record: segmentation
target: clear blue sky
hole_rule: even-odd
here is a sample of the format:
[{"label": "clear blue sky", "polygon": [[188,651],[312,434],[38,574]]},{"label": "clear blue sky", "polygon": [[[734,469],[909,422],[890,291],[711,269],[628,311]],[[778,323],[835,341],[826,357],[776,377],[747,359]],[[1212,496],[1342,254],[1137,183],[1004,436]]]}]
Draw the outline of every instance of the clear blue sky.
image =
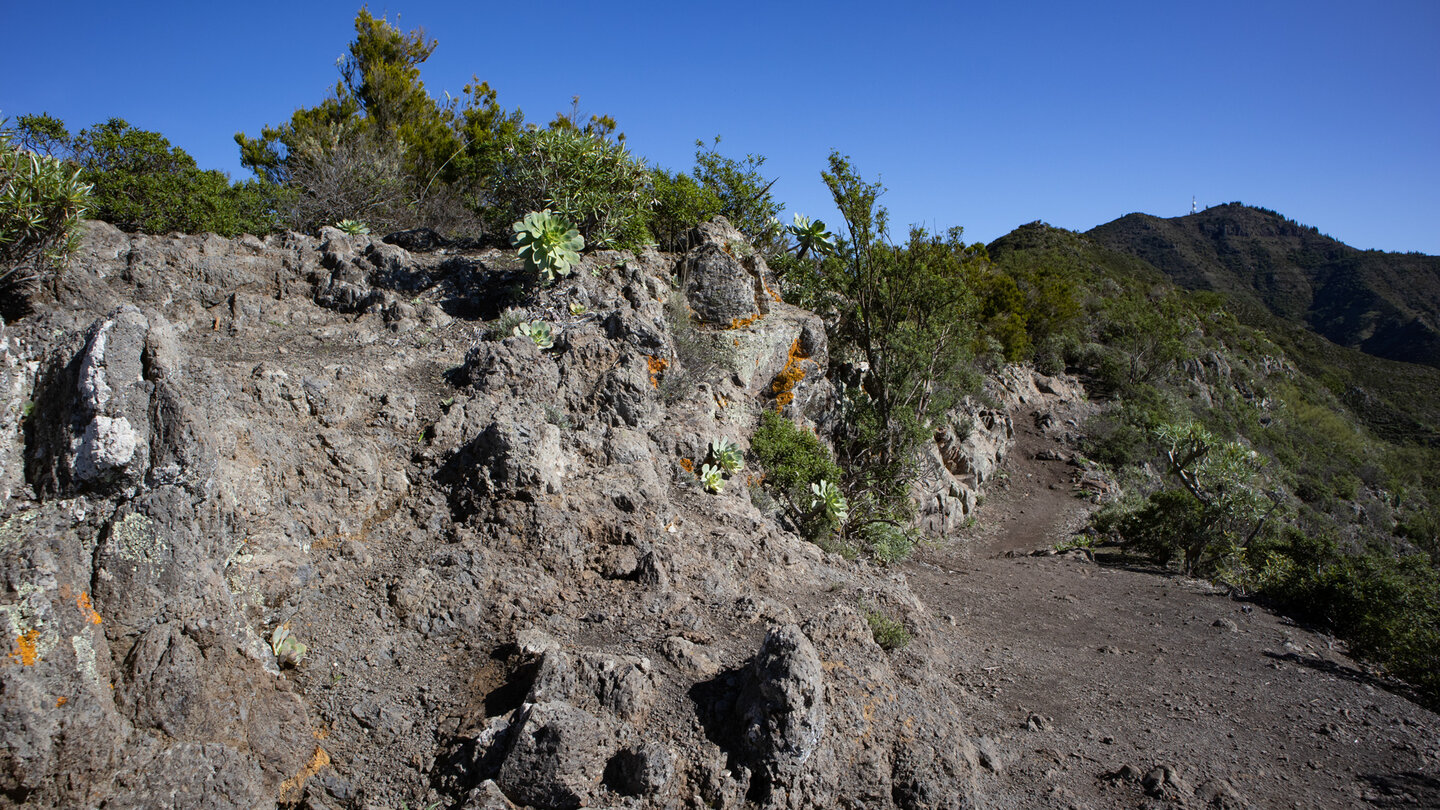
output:
[{"label": "clear blue sky", "polygon": [[[473,74],[498,89],[501,103],[543,123],[580,94],[583,112],[613,114],[635,152],[656,164],[679,170],[692,165],[694,140],[722,134],[725,154],[763,153],[777,195],[792,210],[838,222],[819,174],[832,147],[850,155],[862,175],[883,181],[894,224],[963,225],[969,241],[989,241],[1033,219],[1082,231],[1135,210],[1167,217],[1188,212],[1192,195],[1203,205],[1237,200],[1274,209],[1357,247],[1440,253],[1440,1],[1351,2],[1305,1],[889,3],[396,2],[370,5],[404,29],[423,27],[440,45],[422,73],[431,94],[457,93]],[[285,120],[296,107],[317,104],[338,77],[335,64],[352,38],[357,2],[0,2],[0,114],[49,111],[74,130],[117,116],[164,134],[208,167],[242,178],[232,134]]]}]

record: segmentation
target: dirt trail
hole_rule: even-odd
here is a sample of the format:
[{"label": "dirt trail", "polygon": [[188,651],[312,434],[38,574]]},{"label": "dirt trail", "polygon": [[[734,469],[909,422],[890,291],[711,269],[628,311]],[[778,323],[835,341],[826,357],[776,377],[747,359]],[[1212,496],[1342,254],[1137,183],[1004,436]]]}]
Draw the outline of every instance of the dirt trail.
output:
[{"label": "dirt trail", "polygon": [[1007,464],[1008,478],[992,486],[972,528],[941,549],[931,549],[906,567],[912,587],[935,614],[954,619],[953,642],[969,665],[952,675],[968,695],[971,722],[982,736],[982,757],[1010,788],[1002,807],[1186,807],[1267,808],[1440,807],[1440,717],[1387,690],[1337,650],[1338,645],[1260,608],[1226,597],[1203,582],[1071,556],[1028,556],[1029,551],[1049,548],[1082,525],[1091,506],[1071,493],[1071,465],[1035,458],[1043,450],[1067,451],[1026,413],[1016,414],[1017,443]]}]

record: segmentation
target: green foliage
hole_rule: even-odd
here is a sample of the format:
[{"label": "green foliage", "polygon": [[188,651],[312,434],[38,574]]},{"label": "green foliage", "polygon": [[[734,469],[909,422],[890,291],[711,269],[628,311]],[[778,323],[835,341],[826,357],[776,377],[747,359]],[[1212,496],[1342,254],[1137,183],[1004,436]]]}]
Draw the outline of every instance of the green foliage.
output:
[{"label": "green foliage", "polygon": [[572,267],[580,261],[578,251],[584,248],[584,240],[576,229],[572,228],[564,218],[547,210],[532,212],[513,224],[512,244],[516,246],[519,254],[525,260],[526,270],[537,273],[545,284],[554,283],[558,277],[570,275]]},{"label": "green foliage", "polygon": [[970,390],[971,327],[976,303],[965,281],[967,265],[978,259],[960,239],[962,231],[955,227],[944,238],[914,227],[904,248],[887,245],[888,214],[876,203],[884,188],[863,181],[840,154],[830,154],[830,171],[822,174],[845,221],[849,236],[844,252],[846,271],[829,276],[831,305],[839,310],[839,323],[831,345],[858,355],[869,367],[860,395],[852,399],[859,422],[874,426],[868,435],[853,434],[847,456],[886,468],[906,459],[925,433],[926,426]]},{"label": "green foliage", "polygon": [[735,443],[724,437],[718,437],[710,442],[709,449],[710,457],[714,460],[716,465],[728,475],[733,475],[739,472],[743,467],[743,455]]},{"label": "green foliage", "polygon": [[798,213],[794,215],[792,226],[786,226],[786,232],[796,239],[797,258],[804,259],[808,253],[822,258],[834,253],[836,249],[834,235],[827,230],[824,222],[819,220],[812,221],[807,217]]},{"label": "green foliage", "polygon": [[270,642],[272,651],[281,667],[290,668],[298,667],[307,652],[307,646],[299,641],[292,633],[288,625],[283,624],[276,627],[271,636]]},{"label": "green foliage", "polygon": [[514,336],[529,338],[540,350],[546,350],[554,347],[554,342],[551,325],[543,319],[520,323],[514,327],[513,332]]},{"label": "green foliage", "polygon": [[717,494],[723,492],[724,482],[723,472],[721,468],[708,464],[704,464],[697,475],[706,491]]},{"label": "green foliage", "polygon": [[1256,549],[1257,555],[1268,560],[1269,579],[1264,592],[1288,612],[1307,623],[1320,626],[1346,640],[1352,654],[1382,665],[1417,688],[1423,701],[1432,708],[1440,706],[1440,574],[1424,555],[1398,556],[1378,548],[1361,554],[1346,554],[1328,537],[1291,529],[1283,538]]},{"label": "green foliage", "polygon": [[440,103],[429,94],[420,78],[420,68],[438,45],[420,29],[404,33],[362,8],[354,21],[356,36],[339,64],[340,76],[329,97],[316,106],[297,110],[286,123],[263,127],[259,138],[236,133],[242,163],[271,188],[283,190],[290,203],[285,212],[288,224],[304,230],[342,218],[362,218],[383,229],[410,227],[418,223],[464,231],[479,227],[473,212],[485,208],[504,146],[523,127],[523,114],[500,108],[497,94],[486,82],[472,81],[459,96]]},{"label": "green foliage", "polygon": [[751,449],[764,469],[766,485],[779,495],[788,508],[789,514],[804,535],[812,540],[827,538],[838,526],[822,510],[810,507],[810,486],[816,482],[840,480],[842,473],[825,444],[812,432],[799,427],[780,415],[768,410],[761,413],[760,425],[751,438]]},{"label": "green foliage", "polygon": [[751,439],[751,448],[765,471],[766,483],[774,489],[800,502],[800,496],[808,491],[810,484],[823,480],[835,481],[841,479],[841,471],[832,458],[829,449],[814,433],[799,427],[780,415],[768,410],[762,412],[759,426]]},{"label": "green foliage", "polygon": [[770,190],[775,181],[764,179],[759,170],[766,160],[763,155],[747,154],[742,161],[721,155],[716,148],[720,142],[718,135],[708,149],[702,141],[697,140],[696,163],[694,169],[694,179],[720,201],[719,212],[767,257],[778,252],[775,240],[779,235],[774,219],[783,206],[773,198]]},{"label": "green foliage", "polygon": [[662,249],[676,251],[684,249],[684,239],[689,230],[700,223],[708,221],[723,210],[724,204],[712,188],[703,185],[686,173],[673,173],[657,168],[651,168],[653,206],[648,218],[650,231]]},{"label": "green foliage", "polygon": [[1236,442],[1222,442],[1202,426],[1192,422],[1161,425],[1156,434],[1163,448],[1168,471],[1180,487],[1153,493],[1144,503],[1119,522],[1118,529],[1127,544],[1165,564],[1179,554],[1186,574],[1213,574],[1225,568],[1241,579],[1245,573],[1239,564],[1247,547],[1258,538],[1280,502],[1277,496],[1267,498],[1262,492],[1261,465],[1258,455]]},{"label": "green foliage", "polygon": [[60,269],[76,245],[80,220],[89,201],[90,187],[79,178],[79,171],[54,158],[21,149],[12,143],[9,132],[0,125],[0,315],[11,317],[25,309],[28,289],[43,277]]},{"label": "green foliage", "polygon": [[527,211],[549,208],[577,227],[590,244],[600,247],[638,247],[648,241],[647,219],[651,200],[649,171],[618,142],[571,127],[525,132],[512,140],[501,159],[494,191],[494,206],[507,219],[517,218]]},{"label": "green foliage", "polygon": [[871,630],[873,639],[883,649],[888,651],[903,648],[911,642],[912,638],[909,632],[902,623],[877,610],[865,610],[864,615]]},{"label": "green foliage", "polygon": [[113,223],[124,230],[154,233],[210,231],[225,236],[269,233],[276,228],[274,193],[259,182],[232,184],[221,171],[201,171],[190,154],[172,145],[159,133],[136,128],[118,117],[71,136],[59,120],[44,114],[20,118],[23,140],[45,146],[49,153],[79,169],[79,180],[92,186],[88,216]]},{"label": "green foliage", "polygon": [[370,233],[370,227],[361,221],[350,219],[345,219],[335,223],[334,227],[347,234],[354,235],[366,235]]},{"label": "green foliage", "polygon": [[849,505],[842,492],[836,484],[826,479],[822,479],[811,485],[812,498],[810,509],[822,509],[827,519],[837,525],[843,525],[847,520],[849,513]]}]

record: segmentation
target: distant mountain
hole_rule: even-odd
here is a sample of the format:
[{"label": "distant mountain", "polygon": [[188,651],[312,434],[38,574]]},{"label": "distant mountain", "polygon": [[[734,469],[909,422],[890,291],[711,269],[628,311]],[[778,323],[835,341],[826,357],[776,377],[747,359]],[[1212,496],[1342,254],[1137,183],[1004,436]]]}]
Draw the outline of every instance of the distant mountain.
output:
[{"label": "distant mountain", "polygon": [[1085,235],[1104,248],[1142,259],[1183,287],[1228,293],[1240,301],[1256,305],[1281,318],[1305,327],[1337,344],[1385,358],[1440,367],[1440,257],[1355,249],[1269,210],[1232,203],[1169,219],[1134,213],[1090,230]]}]

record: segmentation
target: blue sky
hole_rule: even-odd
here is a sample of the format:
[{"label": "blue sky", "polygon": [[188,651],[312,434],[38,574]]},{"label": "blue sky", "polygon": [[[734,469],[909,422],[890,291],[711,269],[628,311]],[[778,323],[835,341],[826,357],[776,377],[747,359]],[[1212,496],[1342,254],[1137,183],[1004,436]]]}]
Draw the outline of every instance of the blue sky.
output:
[{"label": "blue sky", "polygon": [[[421,74],[432,94],[457,93],[473,74],[498,89],[501,103],[543,123],[580,94],[583,112],[614,115],[634,152],[659,165],[681,170],[693,164],[694,140],[721,135],[725,154],[763,153],[778,198],[794,210],[839,224],[819,175],[831,148],[849,154],[860,173],[889,187],[884,200],[896,225],[964,226],[969,241],[989,241],[1033,219],[1081,231],[1136,210],[1168,217],[1188,212],[1192,195],[1203,205],[1239,200],[1273,209],[1359,248],[1440,251],[1440,2],[1230,2],[994,2],[588,3],[400,2],[369,5],[403,29],[422,27],[440,44]],[[120,3],[0,1],[0,115],[50,111],[75,130],[117,116],[162,133],[207,167],[242,177],[232,136],[285,120],[296,107],[316,104],[338,78],[335,63],[352,38],[357,2]]]}]

